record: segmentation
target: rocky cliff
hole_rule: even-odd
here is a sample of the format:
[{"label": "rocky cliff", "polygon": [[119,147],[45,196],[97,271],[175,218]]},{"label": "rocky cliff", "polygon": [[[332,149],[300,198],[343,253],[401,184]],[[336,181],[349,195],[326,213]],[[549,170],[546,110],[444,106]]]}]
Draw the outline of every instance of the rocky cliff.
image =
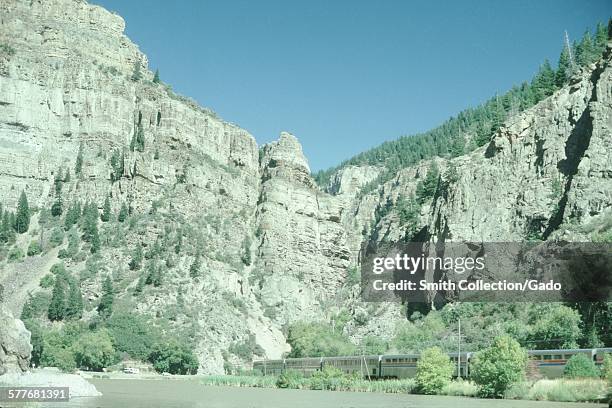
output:
[{"label": "rocky cliff", "polygon": [[[283,133],[278,141],[259,150],[253,137],[240,127],[225,121],[188,99],[174,94],[168,86],[154,82],[145,56],[124,34],[124,19],[100,7],[76,0],[28,1],[11,0],[1,3],[0,50],[0,194],[4,208],[15,208],[19,194],[25,190],[31,207],[47,209],[60,198],[64,214],[74,202],[94,202],[100,209],[109,196],[113,215],[126,204],[134,218],[129,228],[100,230],[103,248],[98,255],[94,273],[81,280],[85,298],[94,306],[104,277],[110,273],[126,306],[148,316],[168,316],[168,308],[181,307],[171,324],[185,330],[183,335],[195,339],[204,372],[222,372],[223,360],[221,350],[254,336],[268,357],[279,357],[287,348],[280,326],[301,319],[323,319],[322,300],[333,295],[345,278],[350,256],[341,219],[340,200],[318,191],[296,137]],[[7,305],[17,314],[29,294],[39,290],[37,283],[49,270],[62,246],[24,263],[3,264],[1,278],[12,293]],[[129,292],[136,287],[143,272],[129,269],[130,253],[141,245],[146,253],[159,245],[174,245],[185,240],[184,248],[158,256],[157,262],[165,264],[164,284],[146,292],[134,302]],[[29,237],[18,237],[17,245],[27,246],[30,239],[45,237],[45,213],[33,217],[40,222]],[[83,256],[63,260],[74,275],[87,268],[87,248],[79,248]],[[189,270],[196,256],[201,257],[202,278],[190,279]],[[76,160],[82,156],[81,170],[76,175]],[[61,178],[61,193],[54,189]]]}]

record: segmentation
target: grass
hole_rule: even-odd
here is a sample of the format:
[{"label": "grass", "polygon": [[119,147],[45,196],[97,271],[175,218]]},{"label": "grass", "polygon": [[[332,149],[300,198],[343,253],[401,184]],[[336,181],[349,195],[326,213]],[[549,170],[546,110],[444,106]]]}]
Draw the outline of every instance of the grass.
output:
[{"label": "grass", "polygon": [[541,401],[570,402],[578,402],[597,401],[605,397],[607,387],[606,382],[598,379],[558,379],[554,380],[544,379],[531,383],[519,383],[512,386],[506,393],[505,398],[510,399],[521,399]]},{"label": "grass", "polygon": [[[323,381],[296,375],[291,375],[285,378],[281,386],[276,376],[247,375],[218,375],[198,378],[202,385],[266,388],[280,388],[364,392],[395,393],[412,394],[416,393],[415,379],[367,380],[348,376],[327,378]],[[586,402],[599,401],[605,397],[607,386],[605,380],[591,379],[558,379],[552,380],[544,379],[534,382],[524,382],[513,385],[506,393],[505,398],[510,399],[563,402]],[[465,380],[455,380],[446,385],[437,395],[469,397],[477,397],[477,387],[473,382]]]}]

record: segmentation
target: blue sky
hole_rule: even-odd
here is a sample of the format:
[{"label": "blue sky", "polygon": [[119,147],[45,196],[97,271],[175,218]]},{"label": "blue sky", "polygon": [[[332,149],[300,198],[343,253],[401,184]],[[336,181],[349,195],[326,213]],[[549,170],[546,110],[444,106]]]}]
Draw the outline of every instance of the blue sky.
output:
[{"label": "blue sky", "polygon": [[216,111],[221,117],[250,131],[260,144],[274,140],[282,130],[290,131],[300,139],[313,170],[329,167],[384,141],[430,129],[465,108],[479,103],[531,77],[546,57],[556,64],[565,28],[573,39],[581,36],[587,27],[593,28],[597,21],[605,22],[612,13],[612,4],[609,0],[427,1],[391,0],[319,0],[299,1],[265,0],[181,0],[174,2],[163,0],[93,0],[97,3],[125,17],[127,35],[148,55],[151,69],[160,69],[161,78],[177,91]]}]

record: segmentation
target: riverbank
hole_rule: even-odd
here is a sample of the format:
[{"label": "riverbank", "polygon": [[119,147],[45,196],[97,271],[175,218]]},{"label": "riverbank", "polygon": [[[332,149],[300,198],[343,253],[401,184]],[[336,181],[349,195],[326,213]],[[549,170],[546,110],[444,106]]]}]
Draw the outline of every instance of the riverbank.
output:
[{"label": "riverbank", "polygon": [[[307,378],[296,376],[292,377],[258,376],[208,376],[199,378],[199,382],[204,385],[265,388],[280,388],[337,391],[390,393],[417,394],[416,382],[412,379],[370,381],[348,377],[324,378]],[[517,383],[506,392],[505,399],[562,402],[602,402],[606,395],[607,385],[604,380],[594,379],[577,379],[573,380],[565,379],[543,379],[537,381]],[[478,389],[473,382],[465,380],[454,380],[440,390],[437,395],[471,397],[477,397]]]}]

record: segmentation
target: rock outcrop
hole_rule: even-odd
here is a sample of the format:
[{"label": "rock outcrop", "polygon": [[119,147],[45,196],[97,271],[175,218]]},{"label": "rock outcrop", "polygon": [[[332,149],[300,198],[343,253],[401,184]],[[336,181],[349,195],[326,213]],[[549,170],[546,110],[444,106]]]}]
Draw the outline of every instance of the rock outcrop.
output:
[{"label": "rock outcrop", "polygon": [[6,310],[0,304],[0,382],[4,374],[17,373],[25,372],[28,368],[32,349],[30,342],[30,333],[25,327],[22,321],[14,318],[12,314]]}]

